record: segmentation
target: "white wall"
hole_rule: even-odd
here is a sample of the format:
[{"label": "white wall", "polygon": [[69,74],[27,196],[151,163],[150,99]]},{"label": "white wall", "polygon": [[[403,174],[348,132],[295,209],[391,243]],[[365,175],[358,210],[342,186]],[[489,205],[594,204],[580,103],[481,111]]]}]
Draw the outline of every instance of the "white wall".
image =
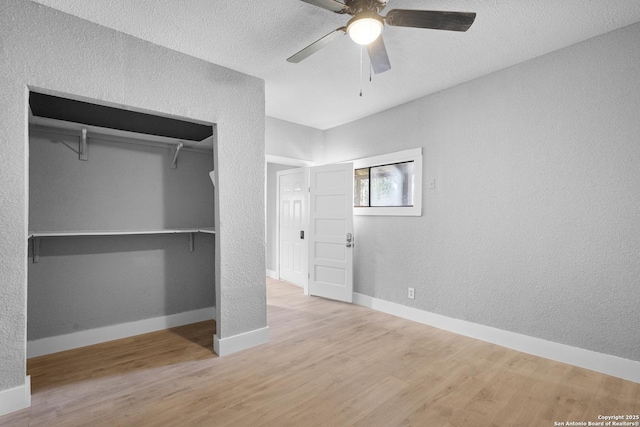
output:
[{"label": "white wall", "polygon": [[311,161],[321,163],[324,156],[324,132],[320,130],[270,117],[266,117],[265,142],[265,153],[269,155]]},{"label": "white wall", "polygon": [[[640,24],[636,24],[358,121],[325,132],[326,161],[342,161],[422,146],[424,155],[424,180],[436,179],[436,190],[423,190],[423,217],[356,217],[355,292],[460,319],[633,360],[640,361],[640,328],[638,280],[640,276],[640,180]],[[416,301],[407,299],[407,287],[415,287]]]},{"label": "white wall", "polygon": [[0,94],[0,182],[0,296],[0,390],[26,389],[26,330],[28,173],[27,116],[28,88],[114,106],[129,106],[138,110],[216,124],[217,138],[215,153],[217,180],[215,209],[216,237],[216,301],[218,320],[217,336],[224,339],[249,331],[260,330],[266,326],[266,300],[264,278],[264,81],[187,56],[24,0],[4,0],[0,9]]}]

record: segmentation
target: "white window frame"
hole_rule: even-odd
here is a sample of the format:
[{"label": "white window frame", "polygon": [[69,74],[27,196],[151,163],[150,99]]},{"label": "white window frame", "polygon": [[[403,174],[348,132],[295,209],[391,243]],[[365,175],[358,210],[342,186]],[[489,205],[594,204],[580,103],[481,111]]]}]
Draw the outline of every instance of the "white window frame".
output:
[{"label": "white window frame", "polygon": [[383,207],[354,207],[354,215],[372,216],[422,216],[422,181],[423,177],[422,168],[423,163],[422,148],[416,148],[387,154],[355,160],[353,163],[354,167],[354,175],[356,169],[366,168],[397,163],[414,161],[414,195],[413,206]]}]

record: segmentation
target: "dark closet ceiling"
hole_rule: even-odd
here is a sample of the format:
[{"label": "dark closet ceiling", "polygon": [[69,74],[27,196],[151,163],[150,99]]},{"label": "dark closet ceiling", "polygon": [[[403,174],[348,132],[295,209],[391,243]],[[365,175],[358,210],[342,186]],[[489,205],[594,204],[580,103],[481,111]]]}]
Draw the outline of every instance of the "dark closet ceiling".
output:
[{"label": "dark closet ceiling", "polygon": [[84,102],[35,92],[31,92],[29,100],[31,111],[34,116],[111,129],[170,138],[186,141],[202,141],[212,136],[214,130],[211,126],[175,119]]}]

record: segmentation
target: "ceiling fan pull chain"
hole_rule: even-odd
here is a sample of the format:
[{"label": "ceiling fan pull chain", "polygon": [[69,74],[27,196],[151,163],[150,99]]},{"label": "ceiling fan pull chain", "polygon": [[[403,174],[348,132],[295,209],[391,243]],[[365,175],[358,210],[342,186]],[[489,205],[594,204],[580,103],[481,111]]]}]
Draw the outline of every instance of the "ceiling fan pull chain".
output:
[{"label": "ceiling fan pull chain", "polygon": [[363,65],[363,45],[360,45],[360,97],[362,97],[362,87]]}]

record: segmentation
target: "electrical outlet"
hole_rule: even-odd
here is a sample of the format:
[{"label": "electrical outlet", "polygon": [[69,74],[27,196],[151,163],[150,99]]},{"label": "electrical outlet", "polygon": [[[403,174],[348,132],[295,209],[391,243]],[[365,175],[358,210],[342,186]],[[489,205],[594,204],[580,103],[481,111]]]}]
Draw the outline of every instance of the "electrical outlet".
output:
[{"label": "electrical outlet", "polygon": [[410,299],[414,299],[415,295],[414,294],[414,288],[410,288],[412,287],[408,288],[408,298]]}]

